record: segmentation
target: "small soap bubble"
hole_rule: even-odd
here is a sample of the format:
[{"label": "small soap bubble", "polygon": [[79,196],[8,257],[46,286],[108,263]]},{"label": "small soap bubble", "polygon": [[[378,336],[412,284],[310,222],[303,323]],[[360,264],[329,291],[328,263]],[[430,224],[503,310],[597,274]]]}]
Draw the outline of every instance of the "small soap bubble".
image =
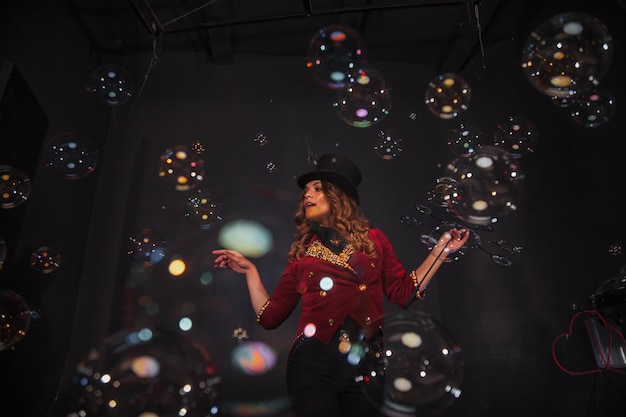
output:
[{"label": "small soap bubble", "polygon": [[31,189],[31,182],[30,178],[25,172],[18,168],[10,165],[0,165],[0,208],[5,209],[10,209],[21,205],[26,202],[30,195]]},{"label": "small soap bubble", "polygon": [[255,143],[260,146],[264,146],[268,143],[268,139],[266,135],[264,133],[260,132],[255,135],[254,140]]},{"label": "small soap bubble", "polygon": [[381,130],[378,134],[378,144],[374,146],[374,149],[378,155],[380,157],[385,160],[395,159],[402,151],[400,144],[403,140],[398,138],[393,130]]},{"label": "small soap bubble", "polygon": [[32,252],[30,259],[30,266],[35,270],[45,274],[53,272],[59,268],[61,263],[61,256],[60,252],[56,249],[51,247],[46,246],[42,246]]}]

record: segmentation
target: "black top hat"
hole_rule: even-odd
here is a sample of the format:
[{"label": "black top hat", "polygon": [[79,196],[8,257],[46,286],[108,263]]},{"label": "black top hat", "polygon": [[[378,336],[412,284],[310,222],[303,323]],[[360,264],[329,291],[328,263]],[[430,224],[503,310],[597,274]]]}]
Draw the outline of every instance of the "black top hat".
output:
[{"label": "black top hat", "polygon": [[359,204],[359,197],[357,188],[361,181],[362,177],[360,170],[353,162],[342,156],[333,154],[325,154],[318,159],[315,170],[302,175],[297,179],[297,183],[302,189],[310,180],[319,180],[332,183],[337,186],[344,192],[355,200]]}]

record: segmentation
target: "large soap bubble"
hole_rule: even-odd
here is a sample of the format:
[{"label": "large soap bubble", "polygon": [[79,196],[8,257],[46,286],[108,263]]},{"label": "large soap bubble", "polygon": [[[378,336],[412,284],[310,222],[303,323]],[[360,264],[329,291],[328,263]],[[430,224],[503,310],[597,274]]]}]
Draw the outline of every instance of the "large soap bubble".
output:
[{"label": "large soap bubble", "polygon": [[523,70],[531,84],[539,91],[551,97],[570,97],[572,92],[596,87],[607,71],[612,60],[613,50],[613,40],[604,24],[595,17],[582,13],[569,12],[556,15],[544,22],[531,32],[523,48],[522,65]]},{"label": "large soap bubble", "polygon": [[484,225],[497,222],[499,218],[503,217],[516,210],[521,194],[524,176],[518,158],[512,158],[506,150],[493,146],[482,146],[474,154],[459,156],[446,166],[446,176],[455,180],[454,190],[450,195],[448,207],[451,213],[461,219],[473,224]]},{"label": "large soap bubble", "polygon": [[349,82],[345,88],[339,92],[336,102],[333,105],[337,110],[342,119],[351,126],[358,127],[368,127],[378,123],[389,114],[392,102],[391,97],[391,89],[388,85],[384,77],[377,71],[360,69],[348,77]]},{"label": "large soap bubble", "polygon": [[364,361],[361,366],[363,387],[368,397],[375,401],[383,395],[382,415],[400,417],[408,416],[433,417],[439,415],[449,407],[461,394],[461,387],[463,379],[464,363],[461,347],[457,344],[449,331],[439,322],[423,312],[407,310],[388,314],[384,317],[384,343],[380,340],[383,336],[379,335],[371,340],[370,345],[383,347],[379,361]]},{"label": "large soap bubble", "polygon": [[9,209],[22,205],[29,198],[31,190],[31,181],[29,176],[19,168],[9,165],[0,165],[0,208]]},{"label": "large soap bubble", "polygon": [[87,88],[88,92],[94,94],[97,99],[109,106],[117,106],[126,102],[134,95],[135,89],[135,84],[129,72],[122,66],[115,64],[106,64],[96,68],[91,74],[89,86]]},{"label": "large soap bubble", "polygon": [[163,178],[166,184],[174,186],[177,191],[187,191],[196,188],[203,181],[205,169],[204,162],[200,152],[191,150],[186,145],[179,145],[166,149],[160,157],[158,175]]},{"label": "large soap bubble", "polygon": [[394,130],[380,130],[378,134],[378,144],[373,147],[378,156],[385,160],[390,160],[395,158],[400,155],[403,151],[401,145],[402,139],[398,138]]},{"label": "large soap bubble", "polygon": [[599,89],[593,89],[576,95],[572,101],[569,108],[571,118],[578,124],[584,127],[590,128],[594,128],[604,124],[611,120],[615,113],[616,109],[616,105],[615,100],[612,94],[606,91]]},{"label": "large soap bubble", "polygon": [[494,136],[493,145],[501,148],[507,151],[512,158],[520,158],[524,156],[535,152],[539,134],[535,124],[530,120],[521,116],[510,116],[505,120],[497,124]]},{"label": "large soap bubble", "polygon": [[353,28],[342,25],[331,25],[319,29],[309,42],[306,58],[306,66],[318,82],[327,87],[334,89],[344,88],[348,83],[348,74],[360,69],[367,60],[368,55],[366,46],[362,35]]},{"label": "large soap bubble", "polygon": [[184,215],[188,222],[190,224],[203,230],[207,230],[213,227],[222,220],[222,208],[223,206],[221,200],[216,194],[199,190],[193,194],[184,201]]},{"label": "large soap bubble", "polygon": [[87,138],[81,135],[74,133],[62,133],[52,138],[48,144],[44,155],[46,168],[53,170],[64,175],[66,179],[79,179],[85,177],[95,171],[98,163],[99,153],[99,149]]},{"label": "large soap bubble", "polygon": [[32,321],[39,318],[39,314],[29,308],[28,304],[20,294],[6,289],[0,289],[0,352],[12,347],[24,337],[30,327]]},{"label": "large soap bubble", "polygon": [[88,417],[105,416],[113,417],[144,416],[184,416],[201,417],[217,414],[216,404],[220,379],[210,355],[198,342],[179,333],[160,333],[144,328],[137,330],[124,330],[110,336],[98,347],[91,350],[78,364],[71,379],[70,393],[72,401],[68,415]]},{"label": "large soap bubble", "polygon": [[452,119],[468,109],[469,103],[471,99],[471,89],[469,85],[460,75],[452,73],[445,73],[439,75],[429,82],[425,94],[425,103],[428,109],[436,116],[442,119]]},{"label": "large soap bubble", "polygon": [[447,144],[449,149],[456,155],[473,154],[477,148],[482,144],[482,139],[483,131],[478,127],[472,124],[464,123],[460,123],[458,127],[452,129],[450,137]]},{"label": "large soap bubble", "polygon": [[166,242],[157,231],[150,228],[143,228],[129,237],[128,248],[128,253],[135,261],[144,266],[151,266],[160,262],[167,254]]}]

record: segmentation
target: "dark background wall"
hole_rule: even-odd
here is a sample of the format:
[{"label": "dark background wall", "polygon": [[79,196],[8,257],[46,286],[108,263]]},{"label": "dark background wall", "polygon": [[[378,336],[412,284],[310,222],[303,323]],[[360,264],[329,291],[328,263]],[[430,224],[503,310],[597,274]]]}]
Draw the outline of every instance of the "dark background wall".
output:
[{"label": "dark background wall", "polygon": [[[27,138],[40,146],[62,132],[79,132],[100,149],[97,169],[87,177],[72,181],[44,168],[45,157],[39,160],[30,197],[24,206],[19,239],[0,273],[2,287],[17,291],[40,316],[15,346],[0,352],[2,370],[2,409],[19,416],[67,415],[77,397],[73,380],[77,364],[115,332],[145,327],[178,334],[178,319],[191,316],[195,326],[185,334],[209,352],[221,378],[220,399],[224,415],[281,413],[284,405],[284,364],[295,327],[295,317],[277,330],[267,332],[256,326],[243,279],[226,271],[213,271],[211,250],[220,246],[219,229],[237,219],[257,221],[272,232],[273,248],[256,262],[270,290],[277,283],[294,230],[291,220],[299,194],[294,178],[313,167],[310,157],[329,152],[346,154],[362,168],[361,206],[374,223],[386,232],[407,269],[415,266],[428,254],[419,236],[450,215],[436,206],[431,217],[414,210],[417,204],[428,205],[426,195],[453,155],[446,145],[451,131],[460,121],[476,124],[489,133],[508,115],[522,115],[536,122],[540,137],[536,152],[522,159],[526,179],[519,211],[501,220],[490,232],[477,231],[485,241],[506,240],[524,248],[519,254],[503,253],[513,261],[509,268],[494,264],[486,251],[502,252],[498,245],[470,248],[459,261],[446,264],[428,290],[427,299],[410,307],[439,319],[462,348],[465,359],[463,393],[443,414],[451,416],[521,415],[623,416],[626,405],[624,373],[609,370],[573,376],[558,367],[551,348],[556,337],[569,330],[570,321],[603,281],[618,276],[623,264],[623,155],[626,148],[620,123],[624,116],[623,9],[616,4],[596,6],[615,39],[615,59],[603,83],[616,96],[617,110],[611,121],[594,129],[575,124],[567,113],[531,87],[518,65],[521,39],[507,39],[485,50],[485,68],[479,56],[460,73],[473,88],[469,109],[456,121],[435,118],[423,104],[424,88],[437,71],[424,65],[373,60],[393,87],[393,111],[377,126],[358,129],[340,119],[331,104],[335,93],[318,86],[305,71],[300,58],[236,55],[233,64],[217,65],[204,54],[161,51],[154,66],[149,53],[126,53],[121,61],[137,82],[137,94],[124,106],[108,107],[84,91],[91,71],[102,62],[65,8],[33,4],[9,7],[1,16],[0,60],[14,63],[47,118],[46,134]],[[200,188],[218,195],[223,204],[222,221],[206,231],[190,225],[183,215],[183,203],[193,191],[177,191],[158,176],[160,157],[168,147],[198,143],[204,146],[205,177]],[[167,243],[167,259],[180,255],[188,262],[185,275],[173,279],[163,263],[140,269],[127,254],[128,237],[145,227],[158,231]],[[232,332],[245,328],[251,341],[262,341],[278,351],[278,365],[262,376],[243,375],[232,364],[231,355],[238,343]],[[598,370],[581,320],[574,322],[575,335],[558,343],[558,360],[572,371]],[[46,244],[62,253],[62,267],[50,274],[39,274],[27,265],[31,251]],[[402,154],[391,160],[382,160],[373,150],[379,129],[393,129],[402,140]],[[415,228],[400,221],[407,214],[426,223]],[[159,308],[157,314],[148,313],[141,303],[147,297]],[[269,141],[262,147],[253,138],[262,132]],[[1,137],[3,145],[21,138]],[[268,171],[270,161],[278,169]]]}]

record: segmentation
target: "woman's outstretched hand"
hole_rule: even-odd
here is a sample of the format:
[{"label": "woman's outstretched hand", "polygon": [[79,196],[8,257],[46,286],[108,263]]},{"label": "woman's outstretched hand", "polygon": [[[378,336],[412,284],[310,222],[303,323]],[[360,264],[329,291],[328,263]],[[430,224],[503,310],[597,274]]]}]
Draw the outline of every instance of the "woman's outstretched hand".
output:
[{"label": "woman's outstretched hand", "polygon": [[217,268],[227,268],[232,270],[238,273],[245,273],[249,270],[255,266],[245,257],[239,252],[234,250],[221,249],[219,250],[213,250],[211,254],[217,255],[214,261],[214,266]]},{"label": "woman's outstretched hand", "polygon": [[452,228],[442,234],[437,243],[433,249],[443,250],[443,256],[445,257],[447,254],[452,253],[457,251],[465,246],[470,236],[470,231],[465,228],[456,229],[458,228]]}]

